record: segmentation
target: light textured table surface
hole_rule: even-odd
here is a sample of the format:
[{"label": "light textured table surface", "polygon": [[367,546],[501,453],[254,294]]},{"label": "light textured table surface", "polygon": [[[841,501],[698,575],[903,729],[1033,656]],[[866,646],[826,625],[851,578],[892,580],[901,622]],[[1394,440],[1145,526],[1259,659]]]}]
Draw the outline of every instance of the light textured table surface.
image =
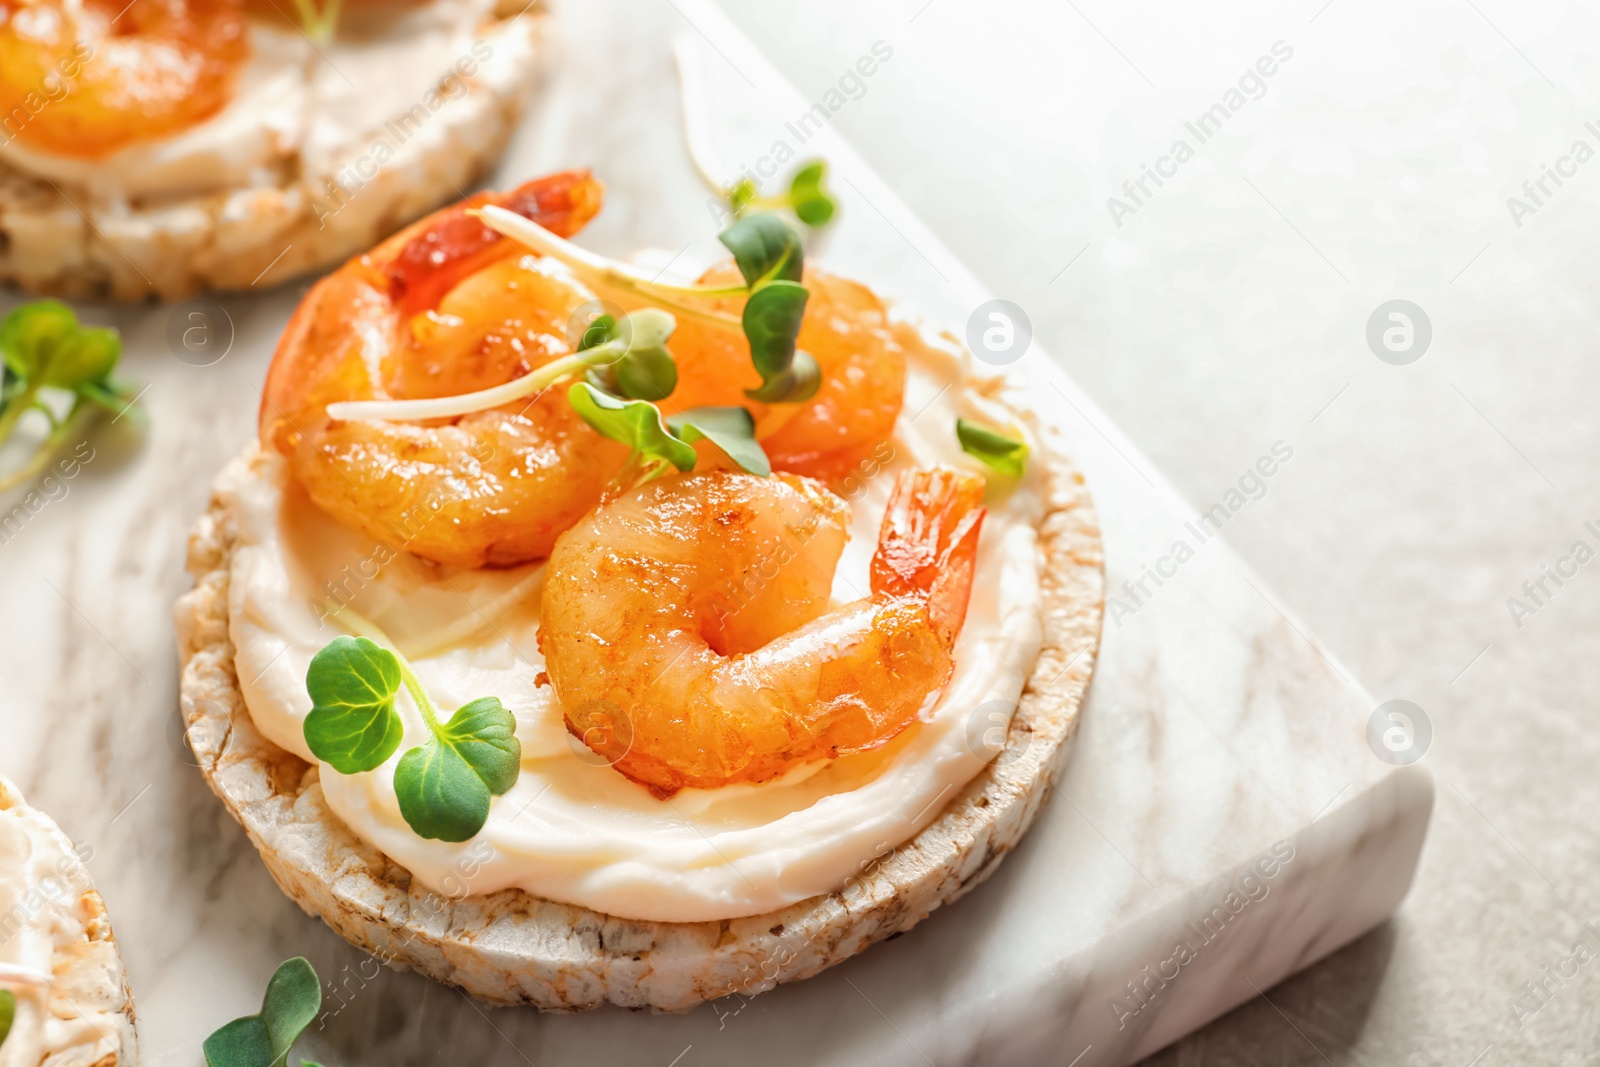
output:
[{"label": "light textured table surface", "polygon": [[[737,21],[805,93],[819,99],[875,40],[890,43],[895,55],[831,120],[988,286],[1026,308],[1042,341],[1199,509],[1215,502],[1274,439],[1293,442],[1296,460],[1229,528],[1226,536],[1373,693],[1417,702],[1431,719],[1438,800],[1417,881],[1393,922],[1257,1000],[1154,1058],[1164,1064],[1581,1064],[1600,1056],[1600,965],[1549,979],[1600,913],[1595,641],[1600,634],[1600,578],[1588,565],[1537,605],[1521,589],[1583,541],[1600,550],[1586,522],[1600,516],[1595,224],[1600,213],[1600,162],[1577,163],[1576,140],[1600,151],[1596,11],[1573,3],[1308,1],[1289,4],[904,0],[877,5],[821,0],[803,7],[723,0]],[[1161,156],[1205,112],[1280,40],[1294,53],[1163,186],[1116,225],[1106,201]],[[1371,312],[1394,297],[1420,304],[1433,324],[1431,347],[1409,366],[1381,363],[1363,336]],[[1553,991],[1539,1012],[1512,1010],[1528,981]],[[1548,166],[1570,174],[1530,200],[1521,186]],[[1509,597],[1538,609],[1514,620]]]}]

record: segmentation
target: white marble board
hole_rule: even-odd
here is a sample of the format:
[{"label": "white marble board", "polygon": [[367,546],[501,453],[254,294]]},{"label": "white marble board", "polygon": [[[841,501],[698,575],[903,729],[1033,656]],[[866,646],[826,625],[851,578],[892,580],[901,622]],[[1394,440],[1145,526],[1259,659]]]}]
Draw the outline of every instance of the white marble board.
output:
[{"label": "white marble board", "polygon": [[[1010,368],[1063,424],[1095,495],[1105,535],[1113,614],[1070,770],[1029,836],[989,883],[907,935],[806,983],[672,1017],[609,1010],[574,1017],[486,1009],[415,975],[384,973],[286,900],[189,764],[178,723],[169,603],[185,586],[183,540],[216,468],[253,434],[259,384],[278,332],[304,287],[219,301],[235,336],[226,359],[201,367],[172,356],[173,308],[87,310],[125,330],[127,371],[147,382],[153,429],[142,440],[124,423],[95,438],[95,458],[0,545],[1,769],[95,852],[91,867],[111,909],[138,1000],[146,1063],[198,1065],[201,1039],[228,1018],[254,1010],[268,973],[286,955],[307,954],[329,982],[329,1014],[302,1050],[328,1064],[619,1064],[1066,1064],[1110,1067],[1135,1061],[1344,944],[1388,916],[1409,885],[1432,805],[1427,773],[1379,761],[1366,740],[1374,700],[1315,644],[1218,537],[1198,537],[1195,513],[1037,346]],[[829,128],[800,139],[788,125],[811,109],[714,7],[702,0],[562,4],[552,74],[500,174],[502,184],[568,165],[592,165],[609,186],[607,209],[583,240],[613,255],[649,246],[697,263],[716,256],[716,221],[682,151],[670,41],[689,31],[705,54],[724,159],[753,165],[777,140],[830,161],[844,209],[820,256],[958,332],[988,294]],[[1173,576],[1136,595],[1122,588],[1158,565]],[[1162,563],[1185,540],[1193,558]]]}]

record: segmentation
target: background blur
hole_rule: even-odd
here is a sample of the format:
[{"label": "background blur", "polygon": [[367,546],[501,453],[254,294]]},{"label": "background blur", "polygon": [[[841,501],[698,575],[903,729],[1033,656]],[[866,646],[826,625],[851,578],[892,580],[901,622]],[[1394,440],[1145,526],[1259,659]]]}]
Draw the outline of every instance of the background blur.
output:
[{"label": "background blur", "polygon": [[[1600,550],[1600,502],[1596,288],[1600,152],[1600,11],[1575,5],[1473,0],[1396,5],[1367,0],[1181,4],[1101,1],[816,0],[803,6],[720,0],[806,97],[818,100],[877,40],[894,54],[833,118],[835,124],[987,286],[1026,309],[1039,339],[1200,509],[1214,503],[1274,440],[1290,442],[1295,458],[1229,526],[1227,537],[1377,698],[1415,700],[1431,718],[1438,799],[1416,884],[1395,920],[1272,992],[1277,1009],[1258,999],[1155,1058],[1154,1064],[1584,1064],[1600,1056],[1600,965],[1554,982],[1546,1006],[1519,1019],[1508,1002],[1566,956],[1600,908],[1596,711],[1600,568],[1572,557],[1576,541]],[[1431,326],[1431,340],[1379,360],[1367,339],[1368,319],[1395,298],[1415,303]],[[1243,98],[1202,144],[1184,124]],[[1137,203],[1122,187],[1168,156],[1161,186],[1148,178]],[[1522,587],[1556,567],[1572,576],[1527,593]],[[1180,138],[1193,158],[1171,158]]]}]

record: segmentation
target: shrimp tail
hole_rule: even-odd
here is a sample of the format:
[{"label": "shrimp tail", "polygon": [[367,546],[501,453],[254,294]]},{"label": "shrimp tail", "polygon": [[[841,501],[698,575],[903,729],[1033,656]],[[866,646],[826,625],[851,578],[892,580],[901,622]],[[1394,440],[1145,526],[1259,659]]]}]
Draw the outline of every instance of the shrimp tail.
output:
[{"label": "shrimp tail", "polygon": [[499,198],[499,206],[531,219],[558,236],[570,237],[578,233],[601,209],[604,186],[586,169],[574,169],[532,180]]},{"label": "shrimp tail", "polygon": [[604,186],[585,168],[542,176],[503,194],[479,194],[431,217],[401,242],[386,270],[391,298],[398,304],[403,315],[412,315],[436,306],[445,293],[462,279],[504,254],[508,245],[502,237],[469,212],[492,203],[523,216],[562,237],[572,237],[592,219],[601,207]]},{"label": "shrimp tail", "polygon": [[906,471],[898,477],[880,531],[878,547],[871,564],[870,583],[873,594],[895,598],[912,598],[926,602],[932,626],[948,648],[953,646],[964,622],[973,580],[979,536],[985,512],[982,503],[986,484],[982,477],[944,466]]}]

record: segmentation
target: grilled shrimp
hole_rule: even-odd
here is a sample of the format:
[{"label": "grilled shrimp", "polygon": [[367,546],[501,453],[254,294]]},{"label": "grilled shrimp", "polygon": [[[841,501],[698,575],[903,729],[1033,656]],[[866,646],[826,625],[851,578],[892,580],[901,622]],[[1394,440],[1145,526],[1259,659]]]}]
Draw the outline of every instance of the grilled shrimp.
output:
[{"label": "grilled shrimp", "polygon": [[[801,278],[809,293],[795,346],[814,357],[822,374],[818,392],[802,402],[771,404],[752,403],[745,392],[762,384],[740,324],[746,297],[728,291],[744,288],[741,274],[732,261],[709,268],[698,281],[705,292],[681,300],[682,289],[672,286],[673,310],[681,313],[670,345],[677,367],[678,389],[660,405],[669,413],[699,406],[743,406],[756,417],[756,435],[776,470],[837,482],[892,433],[904,401],[908,359],[890,326],[886,306],[868,287],[809,266]],[[650,304],[654,279],[641,286],[638,273],[607,269],[602,260],[513,219],[492,212],[493,225],[530,249],[562,255],[575,262],[606,298],[627,309]]]},{"label": "grilled shrimp", "polygon": [[422,220],[317,283],[292,317],[269,370],[260,416],[261,443],[287,456],[294,478],[316,504],[345,524],[428,559],[466,567],[515,564],[547,555],[557,535],[591,508],[628,451],[589,429],[559,391],[440,423],[332,420],[326,406],[335,401],[452,396],[504,383],[569,352],[568,321],[594,295],[564,272],[519,251],[467,212],[489,201],[533,218],[556,233],[576,233],[598,210],[602,187],[586,172],[567,172],[536,180],[504,196],[475,198]]},{"label": "grilled shrimp", "polygon": [[0,130],[30,146],[61,155],[90,159],[102,158],[134,142],[169,136],[213,116],[228,103],[235,75],[249,54],[246,20],[240,0],[0,0],[0,123]]},{"label": "grilled shrimp", "polygon": [[942,467],[901,473],[882,523],[867,597],[830,608],[833,575],[847,538],[847,506],[817,482],[788,474],[766,478],[712,470],[652,482],[601,505],[559,538],[548,565],[539,642],[568,730],[625,775],[665,797],[682,788],[764,781],[806,762],[877,748],[906,728],[931,704],[953,671],[952,650],[965,618],[982,518],[983,479]]},{"label": "grilled shrimp", "polygon": [[[890,332],[885,305],[867,286],[809,267],[803,279],[810,293],[796,346],[816,358],[823,376],[817,395],[800,404],[761,405],[747,399],[743,390],[761,385],[742,332],[690,317],[681,318],[671,345],[679,370],[679,387],[664,407],[675,410],[702,405],[741,405],[751,409],[757,420],[757,436],[776,470],[835,481],[849,472],[876,445],[890,436],[902,408],[907,374],[907,354]],[[700,280],[705,285],[737,284],[741,278],[732,263],[711,268]],[[743,308],[739,298],[724,298],[709,306],[735,315]]]}]

